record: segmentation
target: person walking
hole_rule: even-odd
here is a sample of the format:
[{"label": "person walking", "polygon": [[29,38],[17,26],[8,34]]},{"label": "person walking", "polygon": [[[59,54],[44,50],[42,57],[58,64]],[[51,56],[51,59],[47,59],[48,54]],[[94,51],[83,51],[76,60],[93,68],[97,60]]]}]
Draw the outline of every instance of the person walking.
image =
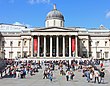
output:
[{"label": "person walking", "polygon": [[48,75],[47,70],[44,70],[43,77],[44,80],[46,78],[47,80],[47,73]]},{"label": "person walking", "polygon": [[90,72],[88,68],[86,72],[87,81],[90,82]]},{"label": "person walking", "polygon": [[51,70],[49,73],[49,78],[51,82],[53,78],[53,72]]}]

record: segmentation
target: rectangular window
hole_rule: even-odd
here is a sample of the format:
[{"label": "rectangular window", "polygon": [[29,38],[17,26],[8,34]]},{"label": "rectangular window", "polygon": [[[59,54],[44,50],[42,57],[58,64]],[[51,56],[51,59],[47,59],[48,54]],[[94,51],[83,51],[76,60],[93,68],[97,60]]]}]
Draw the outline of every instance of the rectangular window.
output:
[{"label": "rectangular window", "polygon": [[27,51],[23,51],[23,57],[27,57]]},{"label": "rectangular window", "polygon": [[89,52],[89,57],[92,57],[92,53],[94,52]]},{"label": "rectangular window", "polygon": [[26,46],[27,41],[24,41],[24,46]]},{"label": "rectangular window", "polygon": [[21,57],[21,53],[19,52],[17,52],[17,57]]},{"label": "rectangular window", "polygon": [[99,45],[99,41],[97,41],[95,45],[98,46]]},{"label": "rectangular window", "polygon": [[13,46],[13,42],[11,40],[10,42],[10,46]]},{"label": "rectangular window", "polygon": [[18,41],[18,46],[21,46],[21,41]]},{"label": "rectangular window", "polygon": [[107,46],[107,41],[105,41],[105,46]]},{"label": "rectangular window", "polygon": [[105,58],[108,58],[108,54],[110,53],[106,52],[105,53]]},{"label": "rectangular window", "polygon": [[97,52],[96,54],[97,58],[100,58],[101,57],[100,54],[101,56],[100,52]]},{"label": "rectangular window", "polygon": [[2,41],[2,46],[5,46],[5,41]]},{"label": "rectangular window", "polygon": [[9,52],[9,57],[11,60],[13,56],[13,52]]}]

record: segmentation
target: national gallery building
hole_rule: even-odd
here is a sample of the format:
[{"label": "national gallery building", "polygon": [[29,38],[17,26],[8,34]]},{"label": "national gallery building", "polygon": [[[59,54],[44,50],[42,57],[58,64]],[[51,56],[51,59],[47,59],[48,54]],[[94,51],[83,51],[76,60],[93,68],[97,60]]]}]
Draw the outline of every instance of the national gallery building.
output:
[{"label": "national gallery building", "polygon": [[90,29],[79,27],[64,27],[64,21],[65,23],[64,17],[60,11],[58,10],[57,9],[55,5],[54,4],[53,10],[52,10],[47,14],[45,22],[45,27],[41,27],[39,28],[35,27],[33,28],[29,28],[25,26],[21,25],[7,24],[0,24],[0,58],[6,58],[13,59],[18,57],[22,58],[26,57],[30,58],[43,59],[66,59],[81,58],[85,58],[104,59],[110,59],[110,30],[102,25],[101,25],[97,28],[88,28]]}]

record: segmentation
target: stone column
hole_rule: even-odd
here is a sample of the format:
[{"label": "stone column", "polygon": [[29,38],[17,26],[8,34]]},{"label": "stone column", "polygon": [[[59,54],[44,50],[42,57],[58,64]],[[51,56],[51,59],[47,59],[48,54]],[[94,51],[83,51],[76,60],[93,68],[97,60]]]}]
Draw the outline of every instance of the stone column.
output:
[{"label": "stone column", "polygon": [[28,40],[28,57],[30,54],[30,37]]},{"label": "stone column", "polygon": [[50,57],[52,57],[52,36],[50,36]]},{"label": "stone column", "polygon": [[63,57],[65,57],[65,36],[63,36]]},{"label": "stone column", "polygon": [[31,57],[33,57],[33,44],[34,46],[33,41],[33,36],[31,39]]},{"label": "stone column", "polygon": [[44,57],[46,57],[46,36],[44,36]]},{"label": "stone column", "polygon": [[69,57],[71,57],[71,36],[69,36]]},{"label": "stone column", "polygon": [[78,57],[78,53],[77,42],[77,36],[75,36],[75,43],[76,41],[75,46],[75,57]]},{"label": "stone column", "polygon": [[21,39],[21,57],[23,57],[23,39]]},{"label": "stone column", "polygon": [[57,35],[56,40],[56,57],[59,57],[59,37]]},{"label": "stone column", "polygon": [[40,36],[38,36],[38,46],[37,57],[40,57]]}]

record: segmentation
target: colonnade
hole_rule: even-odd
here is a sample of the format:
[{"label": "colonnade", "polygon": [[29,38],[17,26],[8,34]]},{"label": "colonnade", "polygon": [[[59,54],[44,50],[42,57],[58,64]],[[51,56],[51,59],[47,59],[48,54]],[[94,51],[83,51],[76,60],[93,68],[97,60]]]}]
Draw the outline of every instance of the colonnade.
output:
[{"label": "colonnade", "polygon": [[[72,36],[68,36],[68,40],[69,44],[68,42],[69,50],[69,54],[68,52],[69,56],[69,57],[73,57],[72,54],[74,51],[75,53],[75,57],[79,56],[78,55],[78,54],[77,50],[78,52],[77,44],[77,36],[74,36],[74,39]],[[36,54],[37,52],[37,57],[40,57],[40,50],[41,44],[40,46],[41,42],[40,44],[41,40],[40,42],[41,38],[41,36],[35,36],[37,39],[37,47],[36,45],[37,49],[36,52],[37,50]],[[55,38],[56,42],[56,47],[55,45],[56,49],[56,57],[60,57],[59,54],[59,45],[60,47],[59,42],[59,37],[61,37],[56,35],[55,37],[57,38]],[[45,47],[47,47],[46,44],[47,43],[46,40],[47,42],[46,37],[48,36],[43,36],[43,44],[44,42],[43,47],[43,57],[46,57],[47,48]],[[65,54],[65,46],[66,42],[65,44],[66,40],[66,36],[62,36],[62,47],[63,45],[62,52],[62,57],[66,57]],[[34,40],[35,40],[34,36],[31,40],[32,44],[31,42],[32,46],[31,44],[31,56],[32,58],[35,52],[35,48],[34,50],[35,47],[34,44],[35,46]],[[53,36],[49,36],[50,44],[50,48],[49,46],[50,50],[49,54],[50,52],[49,56],[50,55],[49,57],[53,57],[52,56],[53,51],[52,53],[53,45],[52,47],[53,40]],[[74,43],[76,44],[73,44],[72,40],[76,41]],[[72,48],[73,46],[75,50],[72,50]]]}]

